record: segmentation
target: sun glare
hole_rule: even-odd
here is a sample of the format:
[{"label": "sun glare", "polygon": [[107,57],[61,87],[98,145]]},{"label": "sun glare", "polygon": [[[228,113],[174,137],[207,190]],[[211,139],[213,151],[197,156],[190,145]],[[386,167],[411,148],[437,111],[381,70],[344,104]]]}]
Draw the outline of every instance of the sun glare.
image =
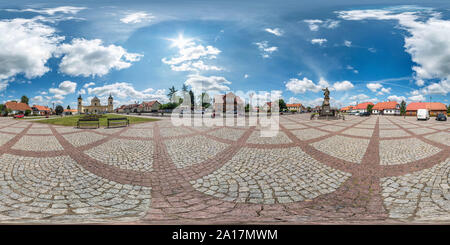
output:
[{"label": "sun glare", "polygon": [[180,49],[181,49],[192,44],[192,39],[183,37],[183,35],[181,34],[175,39],[167,39],[172,42],[171,48],[172,47],[176,47]]}]

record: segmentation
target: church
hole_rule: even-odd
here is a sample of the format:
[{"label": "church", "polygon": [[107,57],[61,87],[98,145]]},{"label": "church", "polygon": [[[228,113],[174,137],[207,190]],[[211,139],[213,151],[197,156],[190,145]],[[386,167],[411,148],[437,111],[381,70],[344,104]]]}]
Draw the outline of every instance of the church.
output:
[{"label": "church", "polygon": [[96,96],[91,100],[91,104],[88,106],[84,106],[82,103],[82,99],[81,94],[78,98],[78,113],[81,114],[96,114],[113,112],[113,97],[110,95],[108,99],[108,105],[101,105],[100,100]]}]

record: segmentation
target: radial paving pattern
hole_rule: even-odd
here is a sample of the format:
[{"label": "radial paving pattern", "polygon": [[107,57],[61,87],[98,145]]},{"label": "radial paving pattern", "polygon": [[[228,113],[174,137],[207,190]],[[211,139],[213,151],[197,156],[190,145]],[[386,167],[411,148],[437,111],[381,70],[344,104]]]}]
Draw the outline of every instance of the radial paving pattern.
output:
[{"label": "radial paving pattern", "polygon": [[275,137],[260,137],[261,126],[254,126],[174,127],[168,117],[156,122],[137,124],[124,128],[81,129],[43,124],[0,117],[0,223],[76,223],[91,222],[162,224],[179,223],[374,223],[397,222],[450,222],[450,122],[417,121],[412,117],[397,117],[381,116],[361,117],[347,116],[346,120],[332,121],[310,120],[308,114],[280,116],[280,130]]}]

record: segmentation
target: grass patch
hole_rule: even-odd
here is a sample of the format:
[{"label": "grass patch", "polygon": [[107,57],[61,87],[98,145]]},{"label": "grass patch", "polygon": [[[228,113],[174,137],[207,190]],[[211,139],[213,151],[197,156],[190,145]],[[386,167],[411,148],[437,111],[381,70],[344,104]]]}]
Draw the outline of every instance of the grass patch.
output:
[{"label": "grass patch", "polygon": [[[78,119],[79,119],[84,115],[78,115],[74,116],[67,116],[42,120],[36,120],[32,122],[40,123],[57,125],[68,126],[77,126]],[[107,126],[107,118],[121,118],[125,117],[129,119],[129,123],[132,124],[142,123],[146,122],[157,121],[160,119],[145,118],[141,117],[128,116],[109,114],[104,114],[103,117],[99,119],[100,123],[100,126]]]}]

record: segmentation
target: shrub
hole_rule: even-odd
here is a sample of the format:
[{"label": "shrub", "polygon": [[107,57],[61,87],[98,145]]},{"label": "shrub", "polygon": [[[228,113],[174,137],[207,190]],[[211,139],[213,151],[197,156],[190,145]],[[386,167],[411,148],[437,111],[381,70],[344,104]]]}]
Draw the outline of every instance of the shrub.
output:
[{"label": "shrub", "polygon": [[29,116],[31,114],[31,110],[26,110],[24,114],[26,115],[24,116]]}]

